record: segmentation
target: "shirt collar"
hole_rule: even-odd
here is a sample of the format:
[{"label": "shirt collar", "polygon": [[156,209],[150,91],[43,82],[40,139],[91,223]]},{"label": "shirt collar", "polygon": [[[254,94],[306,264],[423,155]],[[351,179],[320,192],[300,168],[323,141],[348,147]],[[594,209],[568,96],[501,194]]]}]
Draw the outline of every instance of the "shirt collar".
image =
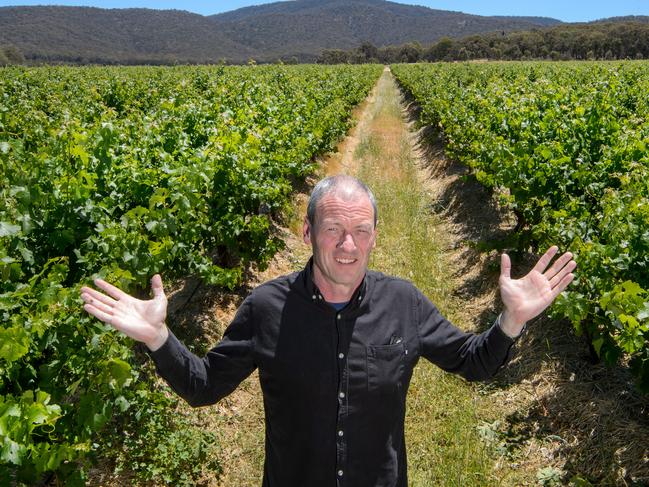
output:
[{"label": "shirt collar", "polygon": [[[325,301],[317,286],[313,281],[313,256],[311,256],[302,273],[303,285],[311,300],[324,303]],[[368,273],[366,272],[365,276],[360,284],[353,293],[348,305],[348,308],[356,308],[363,302],[368,288]]]}]

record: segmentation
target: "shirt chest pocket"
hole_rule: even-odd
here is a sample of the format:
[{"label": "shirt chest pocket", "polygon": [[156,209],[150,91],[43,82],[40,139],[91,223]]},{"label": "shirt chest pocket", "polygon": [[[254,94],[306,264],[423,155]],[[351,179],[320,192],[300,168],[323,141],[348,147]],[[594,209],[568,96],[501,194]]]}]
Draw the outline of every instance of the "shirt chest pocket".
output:
[{"label": "shirt chest pocket", "polygon": [[404,343],[396,343],[398,344],[367,346],[367,376],[368,392],[393,393],[401,390],[404,367],[404,360],[405,350]]}]

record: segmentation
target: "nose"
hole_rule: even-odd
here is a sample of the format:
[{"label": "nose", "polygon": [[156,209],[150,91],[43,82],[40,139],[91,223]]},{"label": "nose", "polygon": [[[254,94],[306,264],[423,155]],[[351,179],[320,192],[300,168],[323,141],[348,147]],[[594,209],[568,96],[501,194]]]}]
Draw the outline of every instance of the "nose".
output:
[{"label": "nose", "polygon": [[350,252],[355,251],[356,247],[352,234],[350,233],[345,232],[341,240],[337,246],[346,252]]}]

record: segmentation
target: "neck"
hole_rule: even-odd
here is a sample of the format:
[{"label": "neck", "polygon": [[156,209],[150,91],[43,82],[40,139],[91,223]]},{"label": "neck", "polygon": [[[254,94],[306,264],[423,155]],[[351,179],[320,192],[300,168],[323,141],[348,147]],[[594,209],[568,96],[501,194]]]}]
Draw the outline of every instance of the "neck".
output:
[{"label": "neck", "polygon": [[313,283],[317,286],[325,301],[335,303],[341,303],[350,301],[355,291],[361,283],[364,277],[363,275],[357,282],[348,285],[346,284],[333,283],[327,280],[314,262],[313,269]]}]

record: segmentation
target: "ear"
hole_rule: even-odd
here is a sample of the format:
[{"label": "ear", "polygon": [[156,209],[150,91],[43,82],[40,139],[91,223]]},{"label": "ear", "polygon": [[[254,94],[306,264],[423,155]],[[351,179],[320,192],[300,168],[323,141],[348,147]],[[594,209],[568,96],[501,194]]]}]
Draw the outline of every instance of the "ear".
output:
[{"label": "ear", "polygon": [[376,245],[376,241],[378,234],[378,221],[377,221],[374,228],[373,233],[372,249],[374,249]]},{"label": "ear", "polygon": [[311,245],[311,225],[307,217],[305,216],[303,224],[303,240],[307,245]]}]

